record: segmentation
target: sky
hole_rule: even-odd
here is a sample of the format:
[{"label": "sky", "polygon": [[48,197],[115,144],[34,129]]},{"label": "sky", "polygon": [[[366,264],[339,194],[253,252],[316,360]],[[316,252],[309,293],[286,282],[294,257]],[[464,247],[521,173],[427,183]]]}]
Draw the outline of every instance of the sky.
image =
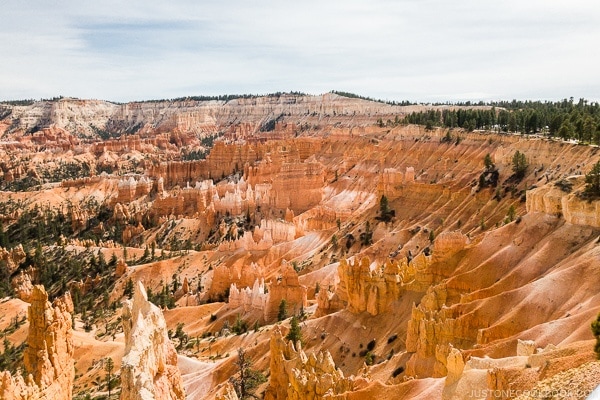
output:
[{"label": "sky", "polygon": [[171,98],[196,95],[249,94],[295,91],[316,94],[339,90],[385,100],[428,102],[528,99],[555,100],[571,97],[600,101],[600,3],[596,0],[500,0],[318,0],[291,1],[279,0],[129,0],[125,1],[39,0],[3,0],[0,12],[0,100],[62,96],[119,101]]}]

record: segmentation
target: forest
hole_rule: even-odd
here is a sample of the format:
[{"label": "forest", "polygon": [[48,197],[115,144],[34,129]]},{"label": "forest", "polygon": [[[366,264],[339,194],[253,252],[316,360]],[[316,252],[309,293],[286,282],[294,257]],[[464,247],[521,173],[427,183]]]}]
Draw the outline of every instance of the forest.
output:
[{"label": "forest", "polygon": [[499,132],[507,132],[527,134],[540,134],[563,139],[574,139],[584,143],[600,144],[600,107],[599,103],[581,99],[577,103],[571,98],[555,102],[543,101],[502,101],[477,104],[478,108],[464,109],[459,107],[469,106],[474,107],[472,103],[461,103],[450,105],[448,110],[431,110],[420,112],[413,112],[405,117],[404,123],[425,125],[429,129],[434,127],[461,128],[468,130],[491,130]]}]

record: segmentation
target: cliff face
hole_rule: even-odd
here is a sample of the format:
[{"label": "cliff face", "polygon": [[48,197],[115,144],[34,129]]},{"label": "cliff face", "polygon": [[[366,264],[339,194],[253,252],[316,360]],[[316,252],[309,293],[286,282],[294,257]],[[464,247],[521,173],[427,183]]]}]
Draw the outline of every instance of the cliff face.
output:
[{"label": "cliff face", "polygon": [[28,318],[30,325],[27,340],[27,347],[24,353],[24,364],[29,377],[25,380],[19,375],[14,377],[8,372],[0,372],[0,398],[7,400],[70,400],[72,396],[72,391],[74,376],[74,364],[73,357],[74,347],[72,335],[71,314],[73,310],[73,305],[69,295],[57,299],[52,305],[48,301],[48,296],[42,286],[34,286],[31,296],[31,305],[28,312]]},{"label": "cliff face", "polygon": [[139,281],[135,290],[133,302],[127,302],[124,307],[123,314],[123,325],[126,346],[121,368],[122,400],[147,400],[154,399],[181,400],[186,399],[180,373],[177,367],[177,355],[173,345],[168,338],[166,324],[161,311],[154,305],[148,301],[144,286]]},{"label": "cliff face", "polygon": [[230,135],[251,137],[264,128],[267,122],[281,125],[283,116],[296,121],[302,119],[312,122],[325,118],[331,123],[345,123],[346,126],[355,125],[361,121],[373,123],[376,118],[388,116],[393,119],[398,113],[411,112],[410,108],[343,97],[331,93],[318,96],[303,96],[287,95],[242,99],[201,101],[187,100],[116,104],[104,101],[71,99],[67,98],[54,101],[41,101],[29,106],[4,106],[12,111],[11,122],[18,128],[26,130],[36,127],[46,127],[55,125],[81,136],[94,136],[97,130],[137,132],[199,132],[206,135],[214,133],[226,126]]},{"label": "cliff face", "polygon": [[[553,184],[548,184],[541,187],[527,191],[527,212],[540,212],[552,215],[562,216],[569,223],[576,225],[587,225],[595,227],[600,227],[600,202],[595,201],[593,202],[580,198],[576,193],[567,193]],[[572,177],[567,181],[577,189],[582,190],[584,183],[583,175],[582,176]]]}]

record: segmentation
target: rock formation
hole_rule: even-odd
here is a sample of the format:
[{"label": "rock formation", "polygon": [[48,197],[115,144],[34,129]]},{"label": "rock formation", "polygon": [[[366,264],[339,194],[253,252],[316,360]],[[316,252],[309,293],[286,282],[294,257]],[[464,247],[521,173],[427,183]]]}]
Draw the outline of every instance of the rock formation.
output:
[{"label": "rock formation", "polygon": [[8,270],[9,274],[12,274],[26,258],[26,255],[21,244],[20,244],[9,250],[0,247],[0,261],[5,262]]},{"label": "rock formation", "polygon": [[122,400],[148,400],[152,399],[179,400],[186,399],[180,373],[177,367],[177,354],[173,345],[169,340],[165,320],[160,309],[148,301],[146,291],[142,283],[138,281],[135,291],[133,302],[127,301],[124,306],[123,315],[123,324],[126,346],[121,368]]},{"label": "rock formation", "polygon": [[[526,191],[526,204],[528,212],[541,212],[552,215],[562,216],[569,223],[577,225],[587,225],[595,227],[600,227],[600,202],[592,202],[582,199],[575,193],[566,193],[552,184],[545,184],[544,186]],[[584,182],[583,176],[569,178],[571,184],[578,187],[582,187]]]},{"label": "rock formation", "polygon": [[380,266],[371,263],[370,259],[366,257],[359,261],[349,262],[342,258],[338,270],[340,282],[338,293],[342,301],[347,302],[349,310],[354,313],[366,311],[372,315],[377,315],[388,310],[391,303],[399,299],[402,292],[406,290],[424,291],[431,282],[431,275],[426,273],[432,257],[421,255],[410,262],[402,261],[390,261]]},{"label": "rock formation", "polygon": [[31,303],[28,313],[28,318],[30,325],[24,357],[25,370],[29,375],[25,381],[20,375],[13,376],[8,372],[0,372],[0,398],[6,400],[71,400],[74,375],[72,325],[71,314],[73,310],[73,305],[69,294],[55,300],[53,304],[49,303],[47,294],[42,286],[34,286],[30,297]]},{"label": "rock formation", "polygon": [[265,395],[265,399],[270,400],[286,399],[293,400],[311,400],[331,398],[353,389],[353,377],[346,378],[341,370],[337,369],[330,353],[327,351],[307,356],[298,342],[296,345],[284,339],[279,327],[276,327],[271,336],[270,343],[270,351],[271,355],[269,387]]},{"label": "rock formation", "polygon": [[18,298],[26,302],[31,303],[33,290],[34,287],[32,283],[30,274],[21,270],[20,273],[12,279],[11,283],[14,290]]},{"label": "rock formation", "polygon": [[263,321],[268,322],[274,322],[277,318],[281,301],[285,299],[287,303],[287,307],[290,314],[299,312],[301,308],[307,306],[307,291],[306,287],[299,284],[298,275],[291,266],[285,266],[282,271],[281,276],[277,278],[276,282],[268,285],[268,289],[265,287],[264,278],[257,278],[252,286],[238,289],[236,283],[232,283],[229,292],[229,305],[233,308],[242,307],[245,312],[252,310],[261,311],[263,315]]}]

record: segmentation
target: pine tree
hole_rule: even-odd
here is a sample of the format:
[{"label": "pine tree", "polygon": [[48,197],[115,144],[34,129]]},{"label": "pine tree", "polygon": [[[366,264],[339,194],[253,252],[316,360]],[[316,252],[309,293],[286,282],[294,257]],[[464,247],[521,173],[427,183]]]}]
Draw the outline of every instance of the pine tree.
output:
[{"label": "pine tree", "polygon": [[595,197],[600,196],[600,161],[598,161],[586,175],[585,180],[586,183],[585,192],[588,196]]},{"label": "pine tree", "polygon": [[129,278],[126,282],[124,290],[124,295],[129,299],[131,299],[133,295],[134,284],[131,278]]},{"label": "pine tree", "polygon": [[517,179],[522,179],[525,175],[528,165],[526,158],[524,153],[522,153],[517,150],[513,156],[512,161],[512,169]]},{"label": "pine tree", "polygon": [[107,373],[106,377],[108,392],[108,399],[110,399],[111,395],[111,390],[112,372],[114,368],[114,363],[112,359],[113,358],[108,357],[105,362],[105,370]]},{"label": "pine tree", "polygon": [[279,305],[278,317],[278,321],[282,321],[286,319],[287,317],[287,303],[286,299],[282,299]]},{"label": "pine tree", "polygon": [[252,364],[250,360],[247,357],[243,348],[238,348],[238,358],[235,364],[238,370],[237,377],[231,377],[230,380],[235,390],[238,397],[242,400],[252,397],[256,398],[253,393],[260,384],[266,382],[266,378],[262,373],[251,368]]},{"label": "pine tree", "polygon": [[484,165],[487,170],[491,169],[494,165],[490,155],[491,154],[487,153],[484,158]]},{"label": "pine tree", "polygon": [[298,319],[295,315],[291,318],[290,325],[290,330],[286,336],[286,339],[290,341],[295,344],[298,342],[302,343],[302,334]]}]

